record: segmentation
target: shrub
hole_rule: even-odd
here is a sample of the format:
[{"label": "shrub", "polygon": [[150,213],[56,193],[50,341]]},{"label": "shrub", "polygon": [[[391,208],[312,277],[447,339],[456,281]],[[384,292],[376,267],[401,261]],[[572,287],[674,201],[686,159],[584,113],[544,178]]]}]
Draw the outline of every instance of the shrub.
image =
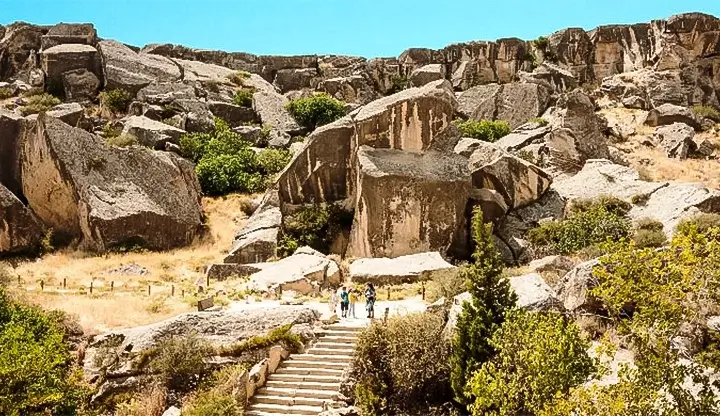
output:
[{"label": "shrub", "polygon": [[570,215],[566,220],[545,222],[528,232],[527,237],[530,242],[541,250],[548,250],[553,253],[562,254],[570,254],[606,241],[607,239],[618,240],[630,235],[631,227],[630,221],[624,217],[630,205],[623,201],[610,197],[601,197],[594,200],[577,201],[570,209]]},{"label": "shrub", "polygon": [[530,123],[534,123],[539,125],[541,127],[547,126],[549,123],[549,121],[541,117],[537,117],[530,120],[529,121]]},{"label": "shrub", "polygon": [[224,195],[234,191],[254,193],[264,189],[264,178],[260,173],[252,172],[255,168],[250,168],[255,159],[255,155],[252,150],[249,149],[241,154],[232,155],[228,154],[222,154],[215,156],[204,157],[196,166],[196,172],[203,192],[207,195],[213,196]]},{"label": "shrub", "polygon": [[27,103],[26,105],[20,108],[20,111],[23,116],[45,112],[51,110],[55,106],[61,103],[59,99],[49,94],[32,95],[26,99]]},{"label": "shrub", "polygon": [[182,416],[242,416],[243,412],[236,402],[232,394],[227,392],[221,392],[214,389],[199,392],[190,403],[182,411]]},{"label": "shrub", "polygon": [[504,121],[481,120],[483,121],[456,121],[456,125],[464,137],[468,137],[488,142],[494,142],[510,133],[510,124]]},{"label": "shrub", "polygon": [[704,213],[684,220],[679,223],[676,228],[677,233],[684,235],[690,235],[696,232],[703,234],[707,233],[712,229],[720,229],[720,214]]},{"label": "shrub", "polygon": [[588,354],[589,342],[583,338],[578,327],[559,314],[545,314],[516,310],[509,314],[499,330],[492,337],[491,344],[497,351],[497,355],[490,361],[485,363],[473,376],[468,387],[475,399],[471,407],[472,415],[506,415],[535,414],[540,411],[559,394],[567,394],[569,389],[585,382],[596,370],[596,363]]},{"label": "shrub", "polygon": [[405,76],[392,76],[390,80],[391,84],[391,87],[386,94],[390,95],[395,94],[409,88],[410,84],[409,79]]},{"label": "shrub", "polygon": [[351,224],[352,215],[333,204],[325,206],[319,205],[306,206],[291,215],[285,216],[282,229],[282,235],[277,248],[277,256],[284,257],[290,255],[298,248],[302,246],[309,246],[326,254],[335,238],[341,233],[343,229]]},{"label": "shrub", "polygon": [[289,112],[302,127],[312,130],[316,128],[333,122],[345,115],[345,104],[325,93],[320,93],[307,98],[300,98],[290,101],[286,107]]},{"label": "shrub", "polygon": [[666,235],[662,231],[648,230],[641,230],[636,231],[633,237],[633,240],[637,248],[656,248],[663,247],[667,241]]},{"label": "shrub", "polygon": [[292,156],[288,149],[272,149],[268,148],[261,151],[257,156],[258,162],[266,174],[271,175],[281,172],[291,160]]},{"label": "shrub", "polygon": [[233,104],[244,107],[252,107],[254,89],[241,89],[237,90],[233,98]]},{"label": "shrub", "polygon": [[122,132],[122,128],[118,127],[114,127],[112,123],[108,121],[103,127],[101,136],[107,139],[108,139],[119,136]]},{"label": "shrub", "polygon": [[2,100],[10,98],[14,96],[13,91],[9,88],[0,88],[0,100]]},{"label": "shrub", "polygon": [[129,134],[119,134],[121,135],[106,138],[106,144],[112,146],[121,147],[125,147],[134,146],[139,144],[139,140],[135,135]]},{"label": "shrub", "polygon": [[[451,302],[454,297],[466,291],[466,273],[461,272],[459,273],[452,272],[454,273],[441,274],[428,283],[426,289],[426,300],[432,303],[444,297],[448,303]],[[460,267],[463,268],[468,268],[467,264]]]},{"label": "shrub", "polygon": [[691,110],[693,114],[699,117],[704,117],[720,123],[720,112],[713,107],[709,106],[692,106]]},{"label": "shrub", "polygon": [[534,40],[533,41],[533,45],[538,49],[544,51],[548,49],[549,43],[547,38],[543,36],[541,36]]},{"label": "shrub", "polygon": [[494,348],[489,342],[492,335],[504,321],[506,315],[515,305],[517,298],[511,289],[508,280],[502,278],[504,263],[498,250],[494,245],[492,235],[492,223],[484,224],[482,210],[478,206],[473,211],[472,226],[472,235],[475,246],[473,255],[474,263],[460,271],[466,280],[467,288],[472,296],[472,301],[465,304],[457,321],[456,332],[452,343],[453,351],[450,361],[452,368],[452,387],[457,400],[461,402],[471,401],[471,397],[465,395],[467,381],[477,369],[494,356],[495,352]]},{"label": "shrub", "polygon": [[632,204],[637,205],[643,205],[647,203],[650,198],[651,194],[644,194],[640,193],[642,194],[636,194],[631,197],[631,200]]},{"label": "shrub", "polygon": [[258,336],[252,337],[238,344],[224,347],[217,349],[214,353],[220,356],[239,356],[246,352],[264,348],[268,348],[276,344],[281,343],[291,352],[298,352],[302,347],[302,341],[299,335],[291,332],[293,324],[289,324],[273,330],[265,336]]},{"label": "shrub", "polygon": [[122,403],[118,405],[114,416],[162,416],[166,408],[167,396],[167,392],[163,387],[157,386],[152,386],[147,394],[142,395],[140,398],[134,398],[127,402]]},{"label": "shrub", "polygon": [[445,323],[442,318],[433,314],[421,313],[391,318],[385,326],[376,323],[360,333],[354,357],[351,366],[353,379],[358,381],[355,389],[356,401],[365,414],[394,414],[399,411],[419,409],[427,409],[429,405],[445,403],[453,397],[450,387],[449,344],[442,335]]},{"label": "shrub", "polygon": [[126,112],[133,98],[130,93],[119,89],[113,89],[111,90],[103,91],[98,96],[102,107],[103,107],[113,113],[122,113]]},{"label": "shrub", "polygon": [[537,166],[541,166],[543,164],[542,161],[535,157],[535,156],[531,151],[527,150],[518,150],[515,154],[517,157]]},{"label": "shrub", "polygon": [[204,374],[206,370],[204,359],[211,351],[210,346],[196,334],[192,333],[186,336],[177,336],[168,338],[159,343],[155,348],[141,356],[139,366],[143,366],[149,359],[149,366],[152,373],[159,375],[161,381],[167,386],[177,390],[186,391],[200,375]]},{"label": "shrub", "polygon": [[244,86],[246,80],[250,78],[251,74],[245,71],[238,71],[228,75],[227,78],[230,82],[238,86]]},{"label": "shrub", "polygon": [[67,346],[63,341],[64,335],[55,318],[36,307],[22,304],[8,296],[0,286],[0,414],[9,415],[36,414],[73,414],[82,407],[89,394],[88,390],[80,384],[81,376],[71,365],[71,356]]}]

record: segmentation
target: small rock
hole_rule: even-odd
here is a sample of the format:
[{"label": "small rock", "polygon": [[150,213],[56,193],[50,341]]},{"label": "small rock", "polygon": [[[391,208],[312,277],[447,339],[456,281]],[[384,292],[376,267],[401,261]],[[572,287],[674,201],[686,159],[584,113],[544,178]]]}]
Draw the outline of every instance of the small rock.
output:
[{"label": "small rock", "polygon": [[107,274],[111,275],[134,276],[145,276],[149,274],[149,270],[143,266],[133,263],[125,265],[107,271]]},{"label": "small rock", "polygon": [[180,416],[181,414],[181,410],[174,406],[172,406],[166,410],[163,414],[162,416]]},{"label": "small rock", "polygon": [[648,115],[646,121],[646,125],[655,127],[674,124],[675,123],[683,123],[688,125],[695,129],[699,129],[700,125],[693,113],[688,108],[670,104],[663,104],[651,110]]}]

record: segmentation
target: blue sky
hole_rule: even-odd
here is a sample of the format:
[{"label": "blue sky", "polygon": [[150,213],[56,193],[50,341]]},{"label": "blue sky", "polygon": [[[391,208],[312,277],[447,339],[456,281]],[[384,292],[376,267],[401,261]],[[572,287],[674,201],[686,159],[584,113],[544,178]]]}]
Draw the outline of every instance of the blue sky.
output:
[{"label": "blue sky", "polygon": [[0,0],[0,24],[22,21],[39,24],[51,24],[59,22],[93,22],[101,36],[139,46],[151,43],[176,43],[199,48],[267,54],[344,54],[370,57],[383,56],[396,56],[409,47],[440,48],[450,43],[474,40],[492,40],[503,37],[535,38],[569,26],[590,29],[602,24],[643,22],[687,11],[697,11],[720,16],[720,0],[408,0],[66,0]]}]

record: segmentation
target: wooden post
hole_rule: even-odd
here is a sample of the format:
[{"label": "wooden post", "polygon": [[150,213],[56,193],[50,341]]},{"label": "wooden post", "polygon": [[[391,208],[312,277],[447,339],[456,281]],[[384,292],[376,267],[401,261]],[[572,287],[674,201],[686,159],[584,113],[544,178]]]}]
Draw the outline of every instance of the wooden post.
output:
[{"label": "wooden post", "polygon": [[66,289],[66,278],[63,278],[63,289]]},{"label": "wooden post", "polygon": [[181,292],[181,297],[183,297],[184,299],[185,295],[185,291],[184,288]]},{"label": "wooden post", "polygon": [[422,285],[422,300],[424,301],[426,297],[426,292],[425,283],[423,280]]},{"label": "wooden post", "polygon": [[41,290],[42,291],[44,291],[44,280],[41,280],[40,284]]},{"label": "wooden post", "polygon": [[114,291],[114,281],[111,281],[110,287],[110,291]]},{"label": "wooden post", "polygon": [[22,276],[18,275],[18,285],[21,286],[22,284],[21,277]]},{"label": "wooden post", "polygon": [[175,295],[175,287],[173,284],[171,287],[171,297],[174,297]]},{"label": "wooden post", "polygon": [[383,320],[385,324],[387,323],[389,315],[389,307],[386,307],[385,309],[384,316]]},{"label": "wooden post", "polygon": [[93,292],[93,283],[95,282],[91,281],[89,291],[90,294],[94,293]]},{"label": "wooden post", "polygon": [[147,291],[149,297],[151,294],[151,285],[148,285],[148,289]]},{"label": "wooden post", "polygon": [[207,275],[206,276],[206,287],[209,291],[210,279],[209,274]]},{"label": "wooden post", "polygon": [[388,301],[391,300],[391,288],[389,285],[387,288],[387,299]]}]

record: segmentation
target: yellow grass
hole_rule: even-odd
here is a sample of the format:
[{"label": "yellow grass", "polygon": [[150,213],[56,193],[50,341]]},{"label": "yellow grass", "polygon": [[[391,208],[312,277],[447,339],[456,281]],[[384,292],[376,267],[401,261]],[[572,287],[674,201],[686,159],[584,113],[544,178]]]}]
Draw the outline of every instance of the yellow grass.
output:
[{"label": "yellow grass", "polygon": [[[203,202],[209,228],[208,236],[188,247],[162,252],[114,253],[99,256],[70,249],[59,250],[36,261],[23,262],[15,268],[14,273],[20,277],[19,286],[31,302],[37,303],[48,309],[59,309],[78,315],[84,327],[89,330],[102,331],[112,328],[132,326],[156,322],[178,313],[192,309],[188,302],[180,299],[181,292],[194,293],[196,281],[203,279],[206,266],[211,263],[221,261],[231,246],[234,234],[247,217],[241,209],[252,196],[242,195],[232,195],[218,199],[205,198]],[[112,269],[133,263],[145,267],[150,273],[144,276],[126,276],[107,273]],[[159,308],[157,296],[169,296],[174,285],[176,297],[168,300]],[[45,292],[62,292],[58,293],[39,293],[41,280],[44,284]],[[87,294],[92,281],[94,298]],[[151,286],[151,297],[147,295],[147,286]],[[66,283],[66,290],[62,290],[63,279]],[[114,285],[114,290],[110,292],[111,281]],[[17,283],[10,286],[16,289]]]}]

